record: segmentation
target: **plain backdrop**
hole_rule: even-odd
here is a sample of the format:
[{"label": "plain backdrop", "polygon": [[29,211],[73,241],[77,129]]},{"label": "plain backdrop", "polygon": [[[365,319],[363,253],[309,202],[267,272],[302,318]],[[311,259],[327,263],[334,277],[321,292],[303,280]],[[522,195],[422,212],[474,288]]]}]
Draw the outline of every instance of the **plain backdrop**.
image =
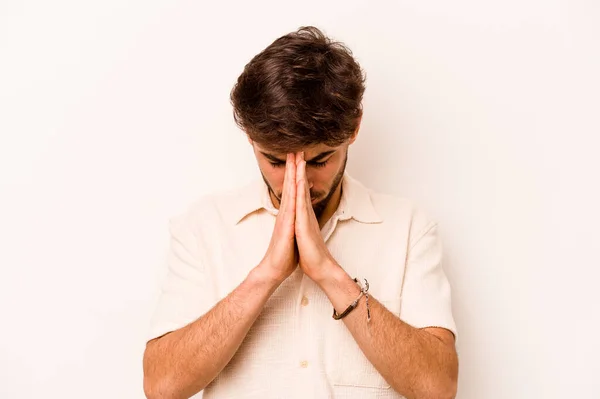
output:
[{"label": "plain backdrop", "polygon": [[600,138],[600,6],[597,1],[539,0],[470,1],[416,0],[393,2],[339,1],[268,2],[264,1],[216,2],[151,0],[55,1],[0,0],[0,397],[10,399],[41,398],[143,398],[142,367],[144,339],[164,274],[168,237],[168,219],[206,192],[242,185],[259,174],[246,138],[234,123],[228,94],[247,61],[278,37],[305,25],[314,25],[350,46],[367,75],[363,123],[358,140],[350,149],[349,172],[371,188],[417,200],[442,226],[446,268],[453,290],[453,307],[459,331],[459,399],[600,398],[599,274]]}]

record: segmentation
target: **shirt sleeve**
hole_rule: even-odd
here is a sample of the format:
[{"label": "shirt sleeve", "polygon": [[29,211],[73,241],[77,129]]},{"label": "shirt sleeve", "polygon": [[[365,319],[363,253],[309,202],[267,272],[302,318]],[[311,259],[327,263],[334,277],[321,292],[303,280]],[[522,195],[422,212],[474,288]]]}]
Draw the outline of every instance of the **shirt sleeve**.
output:
[{"label": "shirt sleeve", "polygon": [[414,240],[410,240],[402,292],[400,316],[403,321],[417,328],[432,327],[441,327],[449,330],[457,337],[457,332],[455,322],[452,314],[451,301],[451,287],[442,266],[443,251],[438,229],[438,224],[434,222],[428,222]]},{"label": "shirt sleeve", "polygon": [[208,273],[208,268],[201,256],[201,243],[192,227],[193,219],[190,211],[169,219],[170,243],[167,258],[167,273],[162,283],[157,305],[151,319],[147,339],[148,341],[183,327],[197,319],[209,310],[214,304]]}]

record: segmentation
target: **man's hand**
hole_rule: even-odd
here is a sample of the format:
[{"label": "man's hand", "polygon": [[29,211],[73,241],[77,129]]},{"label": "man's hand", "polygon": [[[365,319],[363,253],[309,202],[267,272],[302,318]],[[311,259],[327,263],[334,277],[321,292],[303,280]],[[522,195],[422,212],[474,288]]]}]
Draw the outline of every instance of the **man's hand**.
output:
[{"label": "man's hand", "polygon": [[319,224],[313,209],[310,194],[310,188],[306,176],[306,163],[304,159],[304,154],[303,152],[296,155],[296,211],[295,232],[299,255],[299,264],[304,273],[317,283],[339,266],[329,251],[322,237]]},{"label": "man's hand", "polygon": [[280,283],[292,274],[298,263],[298,250],[295,239],[296,189],[296,162],[294,153],[287,154],[285,175],[281,201],[273,232],[269,246],[263,259],[257,269],[270,278]]}]

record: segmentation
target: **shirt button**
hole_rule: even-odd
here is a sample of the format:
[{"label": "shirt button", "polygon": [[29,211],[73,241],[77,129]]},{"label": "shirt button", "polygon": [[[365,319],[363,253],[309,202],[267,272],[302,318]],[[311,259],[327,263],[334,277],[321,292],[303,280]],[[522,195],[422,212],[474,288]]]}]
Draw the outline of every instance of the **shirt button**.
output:
[{"label": "shirt button", "polygon": [[306,360],[300,362],[300,367],[305,368],[309,367],[308,366],[308,361],[304,361]]},{"label": "shirt button", "polygon": [[303,306],[307,306],[309,302],[308,298],[305,296],[303,296],[301,301],[301,305]]}]

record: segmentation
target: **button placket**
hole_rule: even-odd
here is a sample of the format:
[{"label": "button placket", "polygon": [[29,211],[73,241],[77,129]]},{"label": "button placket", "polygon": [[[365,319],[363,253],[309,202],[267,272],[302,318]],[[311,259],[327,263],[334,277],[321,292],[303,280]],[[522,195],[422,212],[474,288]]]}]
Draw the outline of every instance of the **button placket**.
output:
[{"label": "button placket", "polygon": [[297,338],[298,345],[296,350],[297,356],[296,361],[297,361],[296,365],[301,372],[308,367],[311,354],[310,344],[309,346],[311,324],[310,315],[310,311],[307,307],[310,302],[309,299],[310,294],[309,292],[310,278],[303,273],[299,286],[298,296],[296,302],[296,313],[297,317],[296,322],[298,335]]}]

